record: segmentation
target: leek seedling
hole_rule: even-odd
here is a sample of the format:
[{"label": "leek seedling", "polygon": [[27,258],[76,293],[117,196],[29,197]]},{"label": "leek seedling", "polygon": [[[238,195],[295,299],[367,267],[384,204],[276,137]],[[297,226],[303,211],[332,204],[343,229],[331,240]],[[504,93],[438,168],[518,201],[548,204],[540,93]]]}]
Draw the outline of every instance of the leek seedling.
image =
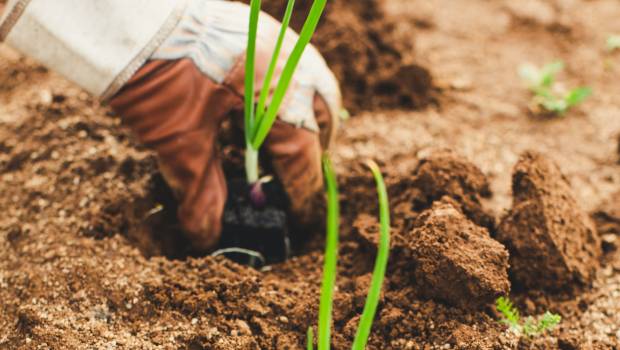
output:
[{"label": "leek seedling", "polygon": [[374,176],[377,188],[379,204],[380,218],[380,240],[373,274],[371,284],[359,325],[352,347],[353,350],[361,350],[365,349],[375,315],[378,304],[389,257],[390,241],[390,214],[389,205],[386,187],[380,170],[377,164],[373,161],[368,161],[367,164]]},{"label": "leek seedling", "polygon": [[564,66],[562,61],[558,61],[545,65],[541,70],[530,64],[523,65],[520,69],[520,74],[527,83],[529,88],[534,94],[532,102],[536,109],[543,109],[550,112],[562,115],[567,111],[585,100],[592,92],[591,88],[587,87],[579,87],[571,90],[566,93],[556,86],[555,82],[556,74],[563,70]]},{"label": "leek seedling", "polygon": [[265,109],[273,75],[288,26],[294,5],[294,0],[289,0],[278,38],[260,94],[257,108],[255,108],[255,99],[254,92],[256,43],[258,26],[261,4],[261,0],[252,0],[250,4],[250,11],[249,30],[246,54],[245,85],[245,103],[244,116],[246,149],[245,160],[245,167],[247,179],[250,184],[260,185],[259,180],[258,158],[259,150],[274,123],[280,107],[298,64],[304,51],[315,31],[326,4],[326,0],[315,0],[295,45],[287,60],[268,107]]},{"label": "leek seedling", "polygon": [[318,327],[318,350],[329,350],[331,339],[330,335],[334,287],[335,287],[337,261],[338,257],[338,244],[340,212],[339,201],[339,195],[335,173],[328,155],[326,153],[323,157],[323,168],[325,179],[327,195],[327,217],[326,226],[327,232],[323,272],[323,278],[320,301]]},{"label": "leek seedling", "polygon": [[536,319],[530,316],[523,320],[521,318],[519,312],[510,300],[504,297],[501,297],[496,300],[496,308],[502,315],[500,322],[508,326],[510,330],[519,335],[523,335],[529,338],[540,336],[547,331],[555,328],[561,321],[561,316],[548,311]]}]

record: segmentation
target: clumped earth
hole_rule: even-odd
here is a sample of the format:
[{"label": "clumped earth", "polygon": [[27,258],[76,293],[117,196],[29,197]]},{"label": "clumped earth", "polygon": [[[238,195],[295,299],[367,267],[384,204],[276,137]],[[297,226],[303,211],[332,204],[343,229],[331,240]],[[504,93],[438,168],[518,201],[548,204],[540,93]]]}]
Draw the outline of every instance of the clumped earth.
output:
[{"label": "clumped earth", "polygon": [[551,289],[562,289],[577,284],[587,285],[591,282],[598,267],[598,263],[601,253],[601,242],[590,218],[580,209],[571,192],[570,185],[562,175],[557,165],[550,161],[540,154],[528,152],[523,155],[515,167],[513,178],[513,193],[514,201],[512,209],[503,219],[498,230],[497,239],[506,244],[511,253],[510,263],[514,280],[524,287],[529,288],[541,287]]},{"label": "clumped earth", "polygon": [[415,171],[410,185],[405,186],[421,189],[421,200],[416,201],[414,208],[419,210],[430,206],[435,201],[446,195],[455,200],[455,205],[462,210],[464,214],[477,224],[493,231],[495,224],[495,218],[484,210],[481,203],[482,198],[487,198],[491,196],[489,181],[479,168],[456,153],[449,150],[443,150],[433,153],[428,157],[422,159]]},{"label": "clumped earth", "polygon": [[[368,349],[618,349],[620,345],[620,254],[618,250],[620,171],[617,155],[619,75],[620,54],[608,53],[603,47],[608,33],[620,32],[620,7],[616,0],[484,1],[377,0],[361,3],[331,2],[317,41],[342,80],[348,103],[356,113],[343,127],[334,156],[342,194],[342,233],[335,300],[333,349],[347,349],[351,345],[370,280],[378,233],[376,194],[371,176],[358,160],[372,157],[382,164],[391,197],[393,244],[382,297]],[[319,232],[289,261],[258,271],[219,257],[189,257],[169,217],[158,223],[158,205],[170,203],[151,152],[140,147],[112,113],[73,85],[4,46],[0,51],[0,274],[0,348],[17,349],[59,348],[162,349],[302,349],[307,327],[316,323],[321,276],[323,237]],[[515,74],[519,64],[530,60],[540,64],[557,59],[566,61],[566,83],[593,86],[595,93],[585,104],[563,118],[546,119],[528,114],[529,95]],[[520,339],[498,323],[492,299],[509,291],[523,315],[538,315],[548,310],[563,315],[560,328],[536,340]],[[401,62],[418,65],[434,79],[401,80],[397,70]],[[141,234],[145,222],[162,225],[158,245]],[[533,256],[520,251],[527,233],[542,240],[528,246]],[[383,97],[379,82],[386,79],[399,90]],[[225,159],[238,157],[234,150],[223,148]],[[436,102],[416,111],[423,103],[430,96]]]},{"label": "clumped earth", "polygon": [[477,307],[491,304],[499,297],[507,294],[511,288],[508,278],[508,252],[500,243],[492,239],[487,230],[471,222],[459,210],[459,205],[449,197],[445,197],[419,216],[413,231],[405,234],[402,240],[408,250],[413,262],[415,281],[424,296],[442,301],[467,309],[473,309]]}]

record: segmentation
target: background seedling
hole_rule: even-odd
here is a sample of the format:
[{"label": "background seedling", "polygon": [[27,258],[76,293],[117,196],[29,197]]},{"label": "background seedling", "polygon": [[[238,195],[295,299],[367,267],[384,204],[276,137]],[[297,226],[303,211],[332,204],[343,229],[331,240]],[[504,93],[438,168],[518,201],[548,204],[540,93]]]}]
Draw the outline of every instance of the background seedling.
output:
[{"label": "background seedling", "polygon": [[[331,338],[330,334],[331,320],[337,261],[339,211],[338,192],[336,178],[334,171],[328,156],[324,154],[323,161],[323,168],[326,182],[328,215],[327,216],[327,235],[319,313],[318,338],[318,350],[329,350]],[[367,162],[375,180],[378,194],[380,223],[380,240],[371,283],[364,308],[352,347],[353,350],[361,350],[365,349],[377,309],[389,257],[390,237],[390,217],[389,204],[386,187],[380,170],[376,163],[372,161]],[[309,328],[307,338],[307,350],[313,349],[313,334]]]},{"label": "background seedling", "polygon": [[607,47],[608,51],[612,52],[617,50],[620,49],[620,35],[613,35],[607,38]]},{"label": "background seedling", "polygon": [[532,102],[534,112],[541,112],[545,111],[561,115],[565,114],[568,110],[582,102],[593,92],[590,87],[579,87],[566,92],[560,86],[556,85],[556,74],[563,70],[564,64],[560,60],[546,65],[541,70],[530,64],[526,64],[521,67],[519,72],[522,77],[527,83],[529,88],[534,94]]},{"label": "background seedling", "polygon": [[521,319],[519,312],[510,300],[504,297],[501,297],[496,300],[496,309],[501,313],[503,317],[500,322],[510,327],[510,330],[519,335],[522,335],[531,338],[539,336],[555,328],[561,321],[561,316],[548,311],[538,318],[528,317],[524,320]]},{"label": "background seedling", "polygon": [[290,84],[295,71],[304,51],[315,31],[326,4],[326,0],[315,0],[306,19],[295,45],[286,62],[268,107],[266,107],[272,80],[276,65],[292,13],[294,5],[294,0],[289,0],[276,44],[259,97],[258,106],[255,106],[255,98],[254,94],[256,41],[261,4],[261,0],[252,0],[250,4],[250,10],[249,31],[246,54],[245,87],[245,104],[244,115],[246,150],[245,159],[245,166],[248,183],[256,184],[259,178],[258,157],[259,151],[276,119],[279,109]]}]

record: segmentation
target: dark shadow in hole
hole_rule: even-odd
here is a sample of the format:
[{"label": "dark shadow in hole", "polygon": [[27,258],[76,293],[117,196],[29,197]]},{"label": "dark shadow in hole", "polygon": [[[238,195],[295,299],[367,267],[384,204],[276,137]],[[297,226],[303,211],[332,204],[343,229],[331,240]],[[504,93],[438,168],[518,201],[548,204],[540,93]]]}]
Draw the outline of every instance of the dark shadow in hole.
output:
[{"label": "dark shadow in hole", "polygon": [[177,204],[173,194],[160,173],[155,173],[148,183],[148,197],[137,199],[127,207],[126,213],[130,222],[126,235],[129,241],[134,245],[147,257],[164,256],[170,259],[184,259],[191,255],[190,243],[180,229],[177,217]]}]

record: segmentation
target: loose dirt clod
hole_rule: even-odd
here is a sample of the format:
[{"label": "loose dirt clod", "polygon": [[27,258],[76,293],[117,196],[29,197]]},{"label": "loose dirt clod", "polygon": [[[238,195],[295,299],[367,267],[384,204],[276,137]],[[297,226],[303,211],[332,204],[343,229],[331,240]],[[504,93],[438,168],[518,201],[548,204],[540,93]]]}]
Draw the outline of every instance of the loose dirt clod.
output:
[{"label": "loose dirt clod", "polygon": [[570,186],[557,165],[539,153],[527,152],[522,155],[513,172],[513,207],[503,219],[498,229],[497,239],[505,244],[511,253],[510,257],[511,273],[514,281],[527,288],[541,288],[555,290],[570,287],[573,283],[586,284],[591,281],[598,265],[597,260],[601,253],[600,240],[590,219],[580,208],[572,194]]},{"label": "loose dirt clod", "polygon": [[511,287],[508,278],[508,253],[502,245],[491,238],[487,230],[474,224],[458,210],[458,204],[449,197],[444,197],[441,201],[437,202],[428,210],[421,214],[417,221],[417,228],[405,235],[405,240],[415,264],[414,275],[421,294],[427,297],[447,302],[451,304],[467,308],[474,308],[493,302],[498,297],[507,293]]},{"label": "loose dirt clod", "polygon": [[421,160],[414,174],[413,186],[421,190],[421,196],[415,200],[414,206],[417,211],[430,207],[434,201],[438,200],[447,195],[455,200],[460,210],[473,222],[490,230],[494,230],[495,220],[493,216],[484,211],[481,204],[481,198],[491,196],[488,179],[477,166],[450,150],[440,150]]}]

